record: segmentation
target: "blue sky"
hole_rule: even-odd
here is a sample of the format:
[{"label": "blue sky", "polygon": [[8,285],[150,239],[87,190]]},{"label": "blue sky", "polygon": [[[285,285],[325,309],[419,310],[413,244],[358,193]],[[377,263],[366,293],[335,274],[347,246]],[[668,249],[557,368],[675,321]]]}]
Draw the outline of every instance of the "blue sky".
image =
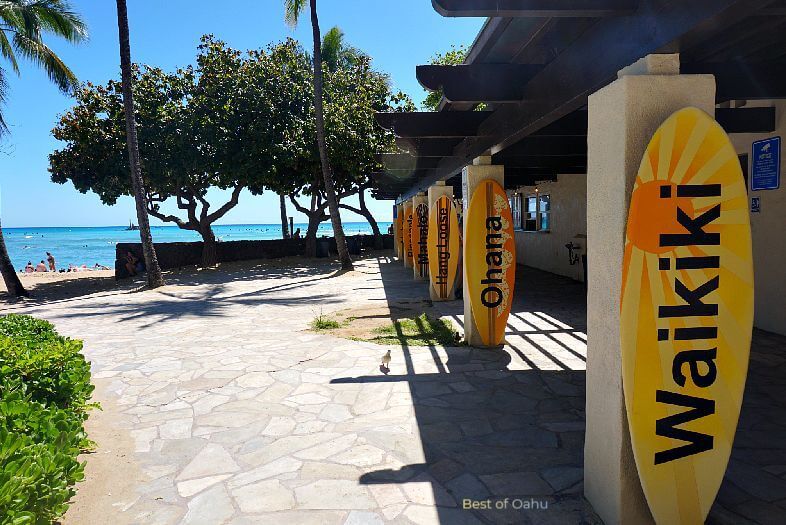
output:
[{"label": "blue sky", "polygon": [[[112,207],[104,206],[94,194],[79,194],[70,184],[58,185],[51,182],[47,170],[49,153],[58,147],[50,132],[60,114],[72,106],[72,101],[59,93],[42,73],[29,63],[23,63],[20,78],[8,72],[10,86],[7,106],[1,108],[12,132],[0,144],[0,210],[3,227],[121,225],[135,216],[132,198],[125,198]],[[203,2],[191,0],[128,0],[133,60],[170,69],[192,63],[201,34],[212,33],[238,49],[258,48],[293,35],[306,45],[311,45],[308,16],[294,32],[283,21],[283,2],[279,0],[225,0],[202,8]],[[429,0],[320,0],[318,7],[323,31],[337,24],[345,32],[347,41],[372,55],[376,68],[390,74],[395,88],[405,91],[419,104],[425,94],[415,78],[415,66],[424,63],[437,52],[448,50],[451,44],[471,44],[484,19],[444,19],[434,11]],[[108,0],[73,0],[73,5],[85,18],[90,30],[90,42],[76,47],[54,40],[48,42],[82,80],[102,83],[119,76],[119,62],[115,2]],[[276,223],[279,216],[277,197],[269,192],[258,198],[244,192],[238,206],[224,217],[221,223]],[[392,202],[373,202],[372,211],[380,221],[390,220]],[[211,194],[216,203],[223,199],[220,191]],[[290,207],[289,212],[298,221],[304,218]],[[344,220],[363,220],[348,212]]]}]

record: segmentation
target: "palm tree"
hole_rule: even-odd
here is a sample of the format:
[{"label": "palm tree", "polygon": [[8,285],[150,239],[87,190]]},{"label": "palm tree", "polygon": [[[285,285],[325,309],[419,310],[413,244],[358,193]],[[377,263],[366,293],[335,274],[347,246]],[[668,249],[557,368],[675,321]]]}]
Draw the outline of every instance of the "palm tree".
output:
[{"label": "palm tree", "polygon": [[127,136],[127,145],[129,157],[130,174],[135,198],[137,217],[144,258],[147,272],[147,283],[150,288],[156,288],[164,285],[164,279],[156,255],[149,224],[147,196],[141,171],[132,89],[133,77],[131,59],[129,27],[126,0],[117,0],[118,23],[120,46],[122,86]]},{"label": "palm tree", "polygon": [[300,16],[306,7],[307,1],[310,6],[314,53],[313,57],[314,73],[313,77],[314,89],[314,101],[316,124],[317,140],[326,196],[338,252],[343,270],[352,270],[353,266],[349,254],[341,221],[338,201],[327,152],[324,123],[322,57],[320,29],[318,18],[316,0],[284,0],[285,6],[285,19],[290,26],[296,26]]},{"label": "palm tree", "polygon": [[324,34],[322,41],[322,59],[329,71],[334,72],[343,67],[350,67],[357,64],[360,58],[364,54],[360,50],[346,43],[344,39],[345,34],[338,26],[334,26]]},{"label": "palm tree", "polygon": [[[0,55],[9,62],[12,70],[19,75],[18,55],[28,59],[45,71],[53,83],[64,93],[71,93],[79,84],[74,74],[65,64],[44,42],[42,38],[44,34],[52,34],[73,43],[84,41],[87,37],[87,29],[80,16],[72,10],[67,0],[0,0]],[[9,294],[15,297],[28,295],[15,272],[7,252],[0,224],[0,269]],[[6,89],[5,70],[0,67],[0,106],[6,102]],[[5,135],[8,130],[0,108],[0,136]]]}]

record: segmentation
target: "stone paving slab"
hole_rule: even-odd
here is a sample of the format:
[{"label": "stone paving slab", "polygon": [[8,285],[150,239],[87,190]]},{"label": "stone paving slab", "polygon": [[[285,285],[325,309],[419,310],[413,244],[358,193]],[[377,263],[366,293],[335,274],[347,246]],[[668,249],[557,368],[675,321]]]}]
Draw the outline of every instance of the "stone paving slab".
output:
[{"label": "stone paving slab", "polygon": [[[112,516],[93,516],[96,522],[173,524],[328,523],[600,523],[582,494],[586,336],[583,288],[578,284],[540,272],[526,286],[530,293],[516,304],[506,337],[509,344],[500,352],[455,348],[393,347],[389,375],[379,373],[380,358],[387,348],[308,332],[309,321],[323,313],[400,300],[428,300],[425,286],[413,286],[410,273],[385,256],[365,258],[351,274],[336,275],[334,264],[294,259],[281,264],[228,265],[217,271],[170,273],[168,287],[154,291],[134,292],[127,289],[59,302],[14,308],[53,321],[62,333],[83,339],[97,386],[97,400],[109,405],[129,440],[129,454],[142,473],[129,493],[104,495],[116,510]],[[786,479],[786,453],[772,460],[752,456],[768,423],[754,410],[741,421],[746,452],[734,463],[739,485],[725,486],[717,516],[754,517],[768,511],[751,508],[761,483],[749,465],[766,463],[773,481]],[[460,329],[463,321],[458,301],[435,306]],[[775,350],[760,359],[783,369],[781,339],[764,341]],[[786,508],[777,482],[761,493],[772,508]],[[515,499],[522,508],[478,508],[486,501]],[[466,499],[476,502],[475,510],[464,509]]]}]

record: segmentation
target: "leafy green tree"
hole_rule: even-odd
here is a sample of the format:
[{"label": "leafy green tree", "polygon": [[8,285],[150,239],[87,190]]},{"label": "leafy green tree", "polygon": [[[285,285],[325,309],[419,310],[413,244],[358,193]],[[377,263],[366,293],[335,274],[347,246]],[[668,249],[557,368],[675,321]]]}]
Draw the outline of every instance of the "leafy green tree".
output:
[{"label": "leafy green tree", "polygon": [[[341,220],[335,182],[329,161],[327,140],[325,130],[325,120],[323,94],[324,89],[323,80],[323,66],[320,30],[317,8],[317,0],[309,0],[313,40],[313,61],[314,111],[318,149],[322,174],[324,181],[324,194],[327,201],[340,261],[344,270],[353,270],[353,265],[348,250]],[[286,21],[293,26],[297,25],[298,19],[305,9],[307,0],[284,0]]]},{"label": "leafy green tree", "polygon": [[[138,124],[140,159],[147,175],[146,213],[186,230],[196,231],[203,239],[202,266],[211,266],[217,262],[216,241],[212,225],[236,205],[244,188],[258,194],[264,187],[264,178],[270,173],[270,159],[281,150],[272,146],[277,130],[265,125],[271,121],[266,104],[246,105],[253,95],[244,85],[247,73],[241,53],[210,37],[204,37],[199,49],[196,69],[186,68],[170,74],[154,67],[132,68],[136,120]],[[105,86],[88,85],[77,94],[77,105],[62,117],[53,132],[54,137],[66,143],[65,147],[50,154],[50,170],[53,181],[61,184],[70,181],[82,193],[92,190],[107,204],[114,204],[119,197],[134,192],[127,173],[129,160],[123,123],[125,115],[119,82],[111,81]],[[232,191],[229,200],[214,210],[207,200],[207,192],[211,187]],[[160,205],[172,198],[183,216],[165,213]],[[250,145],[257,147],[259,155],[249,155]],[[253,145],[247,138],[256,135]]]},{"label": "leafy green tree", "polygon": [[[75,75],[61,59],[44,42],[43,37],[48,34],[63,38],[72,43],[78,43],[87,39],[87,28],[79,15],[74,11],[66,0],[1,0],[0,5],[0,54],[9,63],[12,70],[18,74],[20,70],[17,56],[24,57],[45,71],[53,83],[64,93],[71,93],[78,84]],[[18,297],[28,295],[15,272],[7,251],[0,223],[0,269],[8,292],[11,296]],[[7,93],[6,70],[0,67],[0,136],[5,135],[8,131],[1,107],[7,102]]]},{"label": "leafy green tree", "polygon": [[[450,50],[444,53],[439,53],[435,55],[429,60],[429,64],[438,65],[462,65],[468,53],[468,48],[463,45],[458,46],[453,45]],[[436,91],[429,91],[422,104],[423,109],[429,111],[439,111],[440,104],[443,97],[443,92],[441,89]]]},{"label": "leafy green tree", "polygon": [[147,210],[148,206],[147,195],[141,169],[137,132],[137,125],[135,120],[132,84],[133,80],[130,45],[130,34],[126,0],[117,0],[117,16],[119,35],[123,100],[126,125],[127,145],[129,157],[129,169],[135,203],[140,236],[146,268],[147,281],[149,288],[156,288],[164,285],[163,275],[158,262],[152,237]]},{"label": "leafy green tree", "polygon": [[[374,118],[374,112],[394,110],[399,107],[411,110],[415,107],[403,93],[391,93],[388,77],[372,69],[370,57],[342,43],[341,49],[351,49],[352,60],[345,60],[340,58],[335,69],[328,65],[325,72],[324,95],[325,126],[329,157],[340,207],[360,214],[368,220],[377,235],[377,241],[381,244],[378,227],[361,194],[372,185],[368,174],[381,169],[378,159],[379,152],[394,150],[394,137],[378,126]],[[303,105],[303,96],[311,96],[306,84],[310,82],[310,75],[304,67],[309,59],[305,53],[290,49],[292,63],[300,65],[288,67],[289,74],[299,70],[298,76],[287,81],[291,93],[287,95],[302,111],[299,146],[293,145],[289,151],[297,153],[286,162],[277,162],[276,170],[284,176],[273,178],[268,184],[274,191],[290,195],[290,201],[295,208],[309,218],[306,234],[306,255],[313,256],[316,252],[316,232],[321,222],[329,219],[328,203],[320,170],[319,154],[317,150],[311,108]],[[340,202],[351,195],[359,195],[359,208],[351,207]],[[273,77],[282,78],[283,72],[277,72]],[[303,204],[298,199],[308,199],[309,204]],[[279,93],[283,87],[272,91]]]}]

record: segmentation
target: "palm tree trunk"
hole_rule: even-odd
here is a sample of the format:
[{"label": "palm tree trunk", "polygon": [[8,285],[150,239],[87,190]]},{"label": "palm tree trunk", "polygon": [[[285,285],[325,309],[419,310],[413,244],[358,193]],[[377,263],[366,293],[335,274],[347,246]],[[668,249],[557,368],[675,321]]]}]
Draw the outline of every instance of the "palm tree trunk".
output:
[{"label": "palm tree trunk", "polygon": [[290,238],[290,234],[288,224],[288,220],[286,208],[286,203],[285,196],[283,193],[279,195],[280,199],[280,213],[281,217],[282,237],[284,239]]},{"label": "palm tree trunk", "polygon": [[339,257],[343,270],[353,270],[353,265],[348,250],[340,216],[338,201],[336,196],[335,187],[327,154],[324,124],[323,91],[321,40],[316,0],[310,0],[310,4],[314,49],[314,97],[317,139],[323,176],[325,185],[325,191]]},{"label": "palm tree trunk", "polygon": [[24,288],[15,270],[8,254],[3,235],[1,223],[0,224],[0,272],[2,274],[8,294],[13,297],[25,297],[29,296],[28,292]]},{"label": "palm tree trunk", "polygon": [[147,196],[141,171],[132,89],[132,73],[129,28],[126,0],[117,0],[118,21],[122,80],[122,87],[127,133],[127,143],[132,184],[135,198],[137,216],[140,235],[147,272],[147,283],[150,288],[156,288],[164,285],[163,276],[157,258],[150,228],[149,219],[147,212]]}]

